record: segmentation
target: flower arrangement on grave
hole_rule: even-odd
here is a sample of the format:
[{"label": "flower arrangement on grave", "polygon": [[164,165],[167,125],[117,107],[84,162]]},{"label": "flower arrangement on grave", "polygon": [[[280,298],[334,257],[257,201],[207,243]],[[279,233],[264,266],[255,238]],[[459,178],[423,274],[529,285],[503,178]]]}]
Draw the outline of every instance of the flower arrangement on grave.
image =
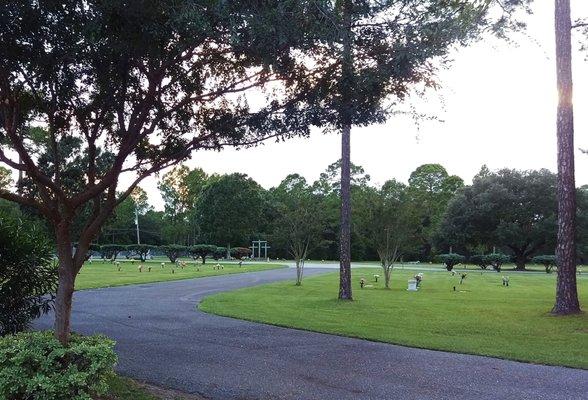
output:
[{"label": "flower arrangement on grave", "polygon": [[502,276],[502,285],[505,286],[509,286],[509,277],[507,276]]},{"label": "flower arrangement on grave", "polygon": [[363,289],[365,285],[365,280],[366,279],[362,278],[360,280],[360,287]]},{"label": "flower arrangement on grave", "polygon": [[416,279],[417,287],[420,287],[421,282],[423,279],[423,273],[419,273],[415,275],[414,276],[415,281]]},{"label": "flower arrangement on grave", "polygon": [[161,268],[164,268],[165,266],[165,262],[162,262],[161,264]]},{"label": "flower arrangement on grave", "polygon": [[142,272],[143,266],[142,264],[138,266],[138,271],[141,272]]},{"label": "flower arrangement on grave", "polygon": [[380,276],[381,275],[375,274],[373,275],[375,282],[378,282],[378,280]]},{"label": "flower arrangement on grave", "polygon": [[461,284],[462,284],[465,279],[466,279],[467,275],[467,273],[461,273],[460,285]]}]

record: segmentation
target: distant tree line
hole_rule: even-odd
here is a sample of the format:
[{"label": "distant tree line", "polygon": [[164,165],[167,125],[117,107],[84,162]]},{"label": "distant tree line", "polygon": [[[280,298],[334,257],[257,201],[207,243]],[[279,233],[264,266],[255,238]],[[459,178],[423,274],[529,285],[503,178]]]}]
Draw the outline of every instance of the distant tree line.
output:
[{"label": "distant tree line", "polygon": [[252,251],[248,248],[238,247],[228,249],[214,245],[202,244],[192,246],[176,245],[176,244],[156,246],[157,245],[141,244],[124,245],[116,244],[107,244],[103,245],[95,245],[91,246],[91,255],[97,254],[102,260],[115,261],[124,253],[124,257],[133,259],[137,258],[141,261],[146,261],[149,255],[165,255],[173,264],[182,257],[188,257],[201,260],[202,264],[205,264],[207,258],[212,258],[216,260],[229,257],[241,259],[250,255]]},{"label": "distant tree line", "polygon": [[[412,171],[407,184],[391,179],[378,186],[373,185],[370,177],[361,166],[351,165],[352,225],[352,256],[354,260],[380,260],[384,266],[400,261],[438,262],[443,254],[462,254],[470,263],[497,268],[496,260],[487,259],[493,254],[504,255],[521,270],[535,257],[554,254],[557,225],[556,176],[548,170],[522,171],[507,169],[492,171],[483,166],[470,185],[464,185],[462,178],[449,174],[440,164],[425,164]],[[148,202],[149,194],[139,188],[120,205],[106,224],[95,244],[108,260],[116,249],[129,251],[125,246],[137,246],[135,220],[137,211],[140,230],[140,242],[147,246],[157,246],[157,251],[173,259],[176,252],[196,258],[227,257],[227,249],[243,248],[248,252],[251,240],[267,240],[271,247],[267,254],[272,258],[333,260],[338,258],[338,245],[340,202],[339,161],[327,167],[315,182],[309,183],[300,174],[290,174],[277,186],[266,190],[245,174],[209,175],[202,170],[179,166],[162,176],[158,186],[165,203],[163,211],[155,211]],[[588,255],[588,187],[577,188],[578,257],[583,263]],[[16,214],[29,211],[3,201],[0,206],[7,213]]]},{"label": "distant tree line", "polygon": [[[407,184],[392,179],[377,187],[361,166],[351,165],[353,215],[352,236],[352,256],[354,260],[378,260],[390,264],[399,260],[428,262],[437,261],[440,254],[459,253],[475,264],[481,264],[481,259],[471,256],[505,255],[521,269],[536,256],[555,253],[557,214],[555,194],[556,176],[547,170],[523,171],[505,169],[493,172],[484,166],[469,185],[465,186],[461,177],[450,175],[440,164],[426,164],[417,168],[410,176]],[[290,174],[277,186],[266,190],[244,174],[208,175],[198,168],[191,170],[185,166],[176,167],[162,177],[158,187],[166,204],[163,211],[154,211],[146,202],[147,195],[133,196],[123,202],[104,229],[100,239],[101,244],[113,243],[136,243],[134,209],[138,209],[143,243],[154,245],[181,245],[187,248],[210,243],[222,248],[249,247],[251,240],[268,240],[271,246],[268,254],[273,258],[316,259],[338,259],[338,245],[340,201],[339,162],[335,162],[326,169],[315,182],[310,183],[298,174]],[[588,253],[588,187],[578,188],[578,226],[579,258],[583,261]]]}]

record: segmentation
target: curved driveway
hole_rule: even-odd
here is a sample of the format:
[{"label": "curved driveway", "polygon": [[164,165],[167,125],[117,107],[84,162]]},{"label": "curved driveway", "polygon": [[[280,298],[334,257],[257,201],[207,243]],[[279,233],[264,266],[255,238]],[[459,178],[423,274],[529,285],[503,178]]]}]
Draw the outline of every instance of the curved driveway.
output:
[{"label": "curved driveway", "polygon": [[[103,333],[117,340],[116,350],[119,356],[118,372],[136,379],[213,399],[315,399],[319,400],[372,399],[568,399],[588,399],[588,371],[526,364],[483,357],[417,349],[265,325],[206,314],[195,309],[200,299],[212,293],[286,279],[294,279],[295,273],[291,268],[251,273],[161,283],[82,291],[75,294],[73,325],[75,331],[87,334]],[[51,315],[36,321],[36,328],[51,328]],[[308,269],[307,275],[326,272],[320,269]]]}]

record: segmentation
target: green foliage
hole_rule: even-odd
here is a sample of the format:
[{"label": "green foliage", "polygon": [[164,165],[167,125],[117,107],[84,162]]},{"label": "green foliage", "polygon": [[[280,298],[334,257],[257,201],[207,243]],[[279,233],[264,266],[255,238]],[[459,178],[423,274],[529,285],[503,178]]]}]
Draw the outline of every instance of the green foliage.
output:
[{"label": "green foliage", "polygon": [[22,333],[0,338],[0,398],[7,399],[77,400],[91,400],[97,395],[104,394],[108,388],[106,384],[108,378],[113,375],[113,367],[116,361],[114,350],[114,341],[102,336],[86,336],[72,335],[69,347],[62,346],[54,337],[52,332],[42,332]]},{"label": "green foliage", "polygon": [[412,231],[410,211],[406,186],[395,180],[390,180],[385,183],[380,190],[365,188],[356,195],[360,207],[356,207],[354,214],[354,231],[357,237],[364,239],[367,244],[374,248],[383,270],[385,285],[388,289],[390,282],[390,276],[392,268],[409,246],[409,241]]},{"label": "green foliage", "polygon": [[534,263],[543,265],[545,268],[545,272],[547,273],[551,273],[554,267],[557,267],[557,263],[556,256],[554,255],[539,255],[532,258],[532,262]]},{"label": "green foliage", "polygon": [[127,247],[126,245],[114,244],[108,244],[100,246],[100,252],[102,255],[102,259],[116,260],[117,257],[120,252],[125,250]]},{"label": "green foliage", "polygon": [[163,227],[162,232],[164,240],[175,243],[195,243],[199,235],[199,227],[197,223],[197,215],[195,207],[202,190],[209,181],[216,176],[209,177],[202,169],[198,168],[190,170],[187,166],[183,165],[173,169],[164,175],[158,184],[158,186],[165,204],[165,210],[163,216]]},{"label": "green foliage", "polygon": [[143,244],[132,244],[134,245],[130,245],[126,246],[126,250],[127,250],[133,253],[138,256],[143,263],[145,261],[147,256],[150,252],[156,248],[155,246]]},{"label": "green foliage", "polygon": [[251,249],[242,247],[234,247],[236,248],[231,248],[230,252],[231,256],[235,258],[240,260],[244,258],[249,256],[251,253]]},{"label": "green foliage", "polygon": [[469,261],[474,264],[480,267],[481,269],[486,270],[488,266],[490,263],[486,255],[480,254],[476,254],[478,255],[473,255],[469,257]]},{"label": "green foliage", "polygon": [[502,265],[511,261],[511,257],[505,254],[501,253],[494,253],[486,255],[486,258],[489,264],[492,265],[493,269],[499,272],[501,271]]},{"label": "green foliage", "polygon": [[52,246],[43,233],[37,226],[0,215],[0,336],[24,330],[32,319],[36,318],[50,310],[54,299],[53,294],[57,286],[57,270],[52,261]]},{"label": "green foliage", "polygon": [[409,178],[408,195],[410,199],[410,210],[413,227],[413,242],[418,244],[415,256],[420,259],[429,260],[433,253],[434,237],[437,231],[448,204],[455,194],[463,185],[463,180],[456,176],[450,176],[442,165],[436,164],[423,164],[410,174]]},{"label": "green foliage", "polygon": [[[204,244],[195,245],[190,247],[189,250],[190,254],[195,258],[200,257],[202,261],[202,264],[205,264],[206,258],[210,255],[215,255],[219,251],[218,247],[214,245]],[[224,249],[224,253],[226,256],[226,249],[222,247],[221,254]]]},{"label": "green foliage", "polygon": [[465,256],[459,254],[453,253],[449,253],[447,254],[438,254],[437,259],[442,263],[443,263],[448,271],[452,271],[455,265],[459,264],[465,261]]},{"label": "green foliage", "polygon": [[177,245],[173,244],[171,245],[164,245],[159,247],[158,249],[166,255],[172,263],[175,263],[177,259],[187,252],[188,251],[188,247],[181,245]]},{"label": "green foliage", "polygon": [[227,248],[225,247],[216,247],[212,255],[215,260],[217,260],[223,258],[227,256]]},{"label": "green foliage", "polygon": [[487,269],[488,266],[492,266],[494,270],[500,272],[502,265],[510,261],[511,257],[505,254],[501,253],[494,253],[486,255],[474,255],[469,258],[471,262],[479,266],[483,270]]},{"label": "green foliage", "polygon": [[255,181],[243,174],[234,173],[222,176],[210,182],[203,188],[196,205],[196,210],[198,217],[198,222],[204,239],[209,243],[233,245],[241,245],[247,243],[253,233],[258,232],[262,224],[265,198],[263,196],[263,189]]},{"label": "green foliage", "polygon": [[439,230],[439,241],[441,245],[452,245],[459,248],[489,248],[500,246],[503,251],[511,253],[518,268],[522,269],[532,256],[543,249],[554,249],[556,234],[556,176],[547,170],[531,171],[523,171],[504,169],[496,172],[486,172],[475,177],[472,184],[459,191],[450,203]]}]

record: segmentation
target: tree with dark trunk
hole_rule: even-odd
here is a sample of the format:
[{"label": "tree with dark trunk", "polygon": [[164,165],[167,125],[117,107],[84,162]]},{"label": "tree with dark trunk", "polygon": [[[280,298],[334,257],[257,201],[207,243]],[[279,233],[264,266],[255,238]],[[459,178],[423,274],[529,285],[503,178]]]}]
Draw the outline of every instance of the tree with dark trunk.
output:
[{"label": "tree with dark trunk", "polygon": [[521,171],[505,169],[498,171],[487,172],[482,176],[475,176],[472,184],[461,189],[449,203],[436,235],[437,246],[442,248],[451,246],[466,253],[479,252],[486,252],[497,246],[503,251],[511,254],[518,270],[524,270],[527,262],[540,251],[552,252],[555,246],[556,219],[556,175],[547,170],[533,171]]},{"label": "tree with dark trunk", "polygon": [[571,19],[570,0],[555,0],[555,23],[557,85],[559,97],[557,112],[557,156],[558,166],[557,189],[558,211],[558,224],[556,254],[558,269],[556,300],[551,313],[558,315],[580,313],[580,306],[578,298],[576,278],[576,199],[574,153],[573,83],[572,74],[571,29]]},{"label": "tree with dark trunk", "polygon": [[340,231],[340,272],[339,299],[352,300],[351,271],[351,167],[350,150],[352,115],[352,94],[354,74],[353,66],[352,39],[352,12],[353,4],[352,0],[343,0],[342,11],[342,42],[343,48],[342,53],[341,108],[341,204]]},{"label": "tree with dark trunk", "polygon": [[511,11],[529,0],[511,0],[507,2],[458,0],[454,1],[436,0],[337,0],[316,3],[325,17],[323,45],[308,54],[309,61],[325,66],[324,74],[316,81],[321,95],[316,97],[322,109],[320,125],[341,132],[341,204],[339,246],[340,271],[339,299],[352,300],[351,279],[351,234],[350,145],[352,127],[384,122],[393,105],[400,103],[420,85],[431,88],[436,86],[434,61],[447,61],[449,52],[455,45],[464,44],[488,31],[498,32],[519,25],[512,24]]},{"label": "tree with dark trunk", "polygon": [[[25,176],[18,189],[0,187],[0,197],[34,209],[53,227],[59,264],[59,281],[55,310],[55,335],[63,345],[69,342],[70,318],[75,279],[83,265],[90,246],[117,205],[121,204],[144,178],[181,162],[197,149],[219,150],[225,146],[251,146],[267,138],[309,134],[309,126],[319,121],[308,113],[302,113],[298,106],[312,85],[305,83],[314,74],[322,74],[322,65],[309,66],[295,49],[314,49],[312,32],[318,31],[325,18],[316,10],[315,1],[288,0],[223,2],[183,0],[174,1],[144,0],[132,2],[108,1],[49,0],[41,2],[21,1],[0,3],[0,163]],[[259,90],[271,83],[272,90],[264,91],[265,99],[254,110],[249,107],[245,96],[254,92],[258,104]],[[118,187],[121,181],[131,182],[124,187]]]},{"label": "tree with dark trunk", "polygon": [[189,250],[190,253],[194,258],[199,257],[201,258],[201,263],[205,265],[206,259],[209,255],[214,255],[218,251],[218,247],[214,245],[203,244],[199,244],[190,247]]}]

